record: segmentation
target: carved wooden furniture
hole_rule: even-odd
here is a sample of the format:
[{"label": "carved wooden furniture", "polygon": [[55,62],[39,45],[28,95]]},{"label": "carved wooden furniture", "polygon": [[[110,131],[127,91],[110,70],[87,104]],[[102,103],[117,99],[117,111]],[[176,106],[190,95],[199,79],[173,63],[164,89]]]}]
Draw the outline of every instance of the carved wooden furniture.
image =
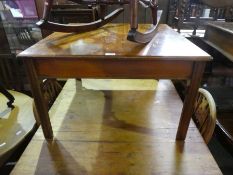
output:
[{"label": "carved wooden furniture", "polygon": [[49,109],[52,105],[56,99],[56,98],[62,89],[62,87],[58,82],[56,79],[45,79],[41,84],[42,93],[43,93],[45,100],[46,105],[48,108]]},{"label": "carved wooden furniture", "polygon": [[197,98],[197,102],[196,100],[195,107],[193,117],[193,119],[203,138],[206,143],[208,144],[213,135],[216,123],[216,107],[215,102],[211,94],[206,90],[202,88],[199,88]]},{"label": "carved wooden furniture", "polygon": [[207,22],[212,21],[221,20],[232,21],[233,19],[233,1],[231,0],[225,0],[221,1],[213,0],[179,0],[178,2],[176,1],[171,1],[173,2],[173,6],[176,6],[176,11],[174,23],[175,27],[177,27],[179,32],[182,28],[186,29],[189,28],[194,29],[193,31],[193,35],[196,35],[196,31],[199,27],[203,29],[204,28],[205,28]]},{"label": "carved wooden furniture", "polygon": [[97,8],[95,7],[91,7],[87,5],[71,4],[54,4],[50,12],[50,21],[51,21],[64,24],[73,23],[87,23],[92,22],[98,19],[97,10]]},{"label": "carved wooden furniture", "polygon": [[[36,24],[43,29],[52,30],[50,31],[71,32],[80,33],[98,29],[100,27],[108,23],[118,16],[123,10],[123,8],[118,8],[111,13],[107,15],[105,14],[106,6],[109,5],[119,5],[130,4],[130,29],[128,34],[127,39],[134,42],[143,43],[148,43],[153,37],[156,31],[156,28],[158,24],[158,15],[160,20],[161,13],[160,15],[157,14],[158,4],[157,0],[123,0],[119,1],[115,0],[93,0],[95,1],[89,0],[70,0],[73,2],[81,4],[93,5],[97,6],[98,10],[98,15],[100,19],[93,22],[82,24],[64,24],[56,23],[49,21],[49,16],[52,9],[53,4],[53,0],[45,0],[43,18]],[[138,10],[139,2],[143,7],[151,9],[152,21],[152,27],[146,31],[147,32],[142,33],[138,31]]]},{"label": "carved wooden furniture", "polygon": [[[181,141],[185,139],[193,110],[198,88],[204,69],[206,61],[210,61],[211,57],[206,53],[174,31],[166,25],[160,25],[158,32],[150,43],[146,45],[130,42],[125,39],[130,26],[125,24],[112,24],[95,31],[77,34],[54,33],[18,55],[18,58],[23,59],[27,69],[30,80],[36,107],[38,111],[45,138],[52,139],[53,135],[52,129],[48,114],[38,81],[40,77],[54,77],[68,78],[72,77],[79,78],[153,78],[190,79],[190,86],[185,101],[177,133],[177,139]],[[138,28],[144,32],[148,29],[149,25],[142,25]]]}]

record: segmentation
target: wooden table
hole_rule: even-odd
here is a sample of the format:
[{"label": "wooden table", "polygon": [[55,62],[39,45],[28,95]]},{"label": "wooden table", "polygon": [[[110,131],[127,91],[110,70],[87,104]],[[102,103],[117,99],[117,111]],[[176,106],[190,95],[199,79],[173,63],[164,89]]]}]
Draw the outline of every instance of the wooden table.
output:
[{"label": "wooden table", "polygon": [[4,95],[0,93],[0,166],[2,166],[9,158],[25,139],[29,135],[35,132],[36,127],[36,122],[34,117],[33,108],[33,99],[30,97],[24,94],[20,93],[16,91],[10,91],[10,93],[14,96],[15,100],[13,105],[16,106],[12,109],[8,108],[7,104],[8,100]]},{"label": "wooden table", "polygon": [[[167,26],[168,25],[160,25],[157,34],[149,44],[145,45],[131,42],[126,40],[126,36],[130,26],[126,24],[110,24],[106,26],[94,31],[81,34],[76,34],[54,33],[18,55],[18,57],[23,59],[27,69],[35,101],[36,107],[38,111],[44,135],[48,139],[53,139],[53,133],[47,110],[44,104],[44,100],[40,89],[39,78],[43,77],[49,78],[53,77],[66,78],[139,78],[147,79],[149,78],[184,79],[189,79],[190,83],[185,100],[176,137],[179,140],[184,140],[186,136],[191,117],[196,96],[199,85],[204,69],[206,61],[210,61],[211,57],[206,53]],[[149,26],[145,25],[141,25],[139,30],[144,30]]]},{"label": "wooden table", "polygon": [[[129,88],[124,88],[132,90],[116,90],[117,86],[114,85],[114,90],[102,88],[106,90],[95,90],[85,89],[80,81],[69,79],[53,105],[49,112],[52,126],[54,131],[54,140],[48,141],[44,138],[43,133],[41,128],[39,128],[18,162],[13,170],[12,175],[55,175],[59,174],[66,175],[155,175],[159,174],[196,175],[202,174],[209,175],[222,174],[203,140],[198,130],[192,120],[189,126],[189,130],[185,141],[176,141],[176,133],[182,106],[183,105],[171,81],[167,80],[163,80],[153,83],[144,83],[144,89],[136,90]],[[128,86],[134,87],[135,83],[131,84],[127,82]],[[142,82],[149,81],[144,79]]]},{"label": "wooden table", "polygon": [[204,42],[208,43],[207,44],[215,49],[221,53],[232,62],[233,62],[233,22],[212,22],[207,25],[207,26],[204,38]]}]

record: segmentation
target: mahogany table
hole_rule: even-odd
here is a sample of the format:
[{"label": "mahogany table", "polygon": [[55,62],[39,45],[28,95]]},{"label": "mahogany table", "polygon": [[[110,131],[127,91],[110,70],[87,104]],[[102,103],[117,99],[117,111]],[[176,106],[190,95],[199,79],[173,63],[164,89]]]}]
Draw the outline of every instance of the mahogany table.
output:
[{"label": "mahogany table", "polygon": [[[133,78],[141,78],[145,79],[149,78],[166,79],[186,79],[191,81],[185,99],[176,136],[176,140],[184,140],[186,136],[192,113],[197,92],[205,66],[206,61],[210,61],[211,57],[205,52],[174,31],[166,25],[159,25],[157,33],[151,42],[146,45],[131,42],[126,40],[126,37],[130,26],[126,24],[110,24],[97,30],[80,34],[54,33],[18,55],[19,58],[23,59],[26,66],[36,106],[45,138],[48,139],[53,139],[53,133],[48,113],[44,101],[40,87],[39,78]],[[140,25],[139,29],[145,31],[148,25]]]}]

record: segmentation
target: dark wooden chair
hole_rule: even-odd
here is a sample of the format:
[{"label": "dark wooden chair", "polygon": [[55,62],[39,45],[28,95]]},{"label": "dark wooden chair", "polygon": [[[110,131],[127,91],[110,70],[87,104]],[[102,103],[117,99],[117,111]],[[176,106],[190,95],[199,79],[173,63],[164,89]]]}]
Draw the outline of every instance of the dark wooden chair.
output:
[{"label": "dark wooden chair", "polygon": [[76,23],[83,23],[92,22],[98,19],[97,13],[97,9],[93,7],[90,7],[86,5],[72,4],[60,4],[56,5],[53,5],[53,7],[50,13],[50,20],[56,22],[63,23],[61,24]]},{"label": "dark wooden chair", "polygon": [[208,143],[212,137],[212,135],[213,135],[216,123],[216,107],[215,102],[212,96],[207,90],[200,88],[199,88],[197,100],[195,104],[195,110],[193,115],[193,119],[203,138],[206,143],[208,144]]},{"label": "dark wooden chair", "polygon": [[62,89],[62,86],[60,85],[56,79],[45,79],[41,85],[42,92],[43,92],[46,103],[48,107],[49,108],[50,108],[56,99]]},{"label": "dark wooden chair", "polygon": [[14,30],[18,40],[20,44],[25,45],[23,46],[28,46],[28,47],[36,43],[35,39],[32,36],[30,31],[28,27],[15,27]]},{"label": "dark wooden chair", "polygon": [[196,35],[196,30],[199,28],[204,29],[206,24],[210,21],[222,20],[229,21],[233,21],[233,1],[231,0],[220,0],[222,1],[214,0],[179,0],[177,4],[177,11],[174,20],[173,26],[177,28],[179,33],[182,28],[187,29],[193,29],[193,35]]},{"label": "dark wooden chair", "polygon": [[[56,79],[44,79],[41,83],[41,89],[44,96],[45,102],[48,109],[49,110],[53,104],[60,92],[61,92],[62,88],[62,87]],[[40,125],[40,121],[38,115],[35,105],[35,103],[33,103],[33,110],[38,127]]]}]

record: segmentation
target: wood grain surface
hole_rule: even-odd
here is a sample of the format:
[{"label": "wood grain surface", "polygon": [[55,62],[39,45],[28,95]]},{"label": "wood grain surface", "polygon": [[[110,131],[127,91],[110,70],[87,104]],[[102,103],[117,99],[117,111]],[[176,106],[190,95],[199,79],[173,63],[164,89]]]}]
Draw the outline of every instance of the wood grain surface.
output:
[{"label": "wood grain surface", "polygon": [[[26,66],[35,99],[35,103],[42,126],[44,135],[48,139],[53,139],[53,134],[51,124],[46,110],[44,104],[39,85],[39,78],[46,77],[59,78],[125,78],[136,79],[134,78],[149,79],[153,78],[162,79],[190,79],[191,85],[188,91],[188,94],[185,99],[184,107],[177,134],[177,139],[184,140],[187,133],[188,126],[192,115],[194,103],[201,78],[206,62],[211,60],[211,56],[206,53],[166,25],[160,25],[153,39],[149,44],[145,45],[129,42],[125,38],[129,26],[125,24],[110,24],[103,28],[82,34],[69,34],[55,33],[36,44],[18,55],[19,58],[23,59]],[[149,25],[141,25],[141,29],[145,29]]]},{"label": "wood grain surface", "polygon": [[[158,30],[153,40],[148,45],[131,42],[127,40],[127,34],[130,28],[128,24],[109,24],[100,28],[100,29],[80,34],[68,33],[60,33],[56,32],[36,44],[28,49],[20,53],[18,57],[39,59],[43,58],[52,59],[53,57],[60,58],[80,58],[103,59],[111,58],[116,59],[116,58],[125,60],[128,59],[130,60],[143,57],[143,59],[169,60],[196,61],[201,60],[206,61],[210,61],[210,56],[205,52],[187,40],[165,24],[159,25]],[[145,32],[151,25],[139,25],[139,31]]]},{"label": "wood grain surface", "polygon": [[233,62],[233,22],[211,22],[209,25],[208,23],[203,41],[207,43],[207,44],[215,49],[225,56],[228,59],[232,62]]},{"label": "wood grain surface", "polygon": [[53,175],[57,174],[70,175],[140,175],[163,174],[222,174],[209,151],[195,125],[191,122],[186,141],[176,141],[176,131],[181,113],[182,103],[171,82],[166,80],[160,80],[154,90],[122,90],[118,91],[106,90],[88,90],[82,87],[80,81],[73,80],[69,80],[60,94],[50,112],[51,121],[54,132],[54,141],[45,141],[41,128],[39,129],[31,142],[28,146],[12,173],[17,175],[22,174],[26,175],[33,174],[42,175],[46,174]]},{"label": "wood grain surface", "polygon": [[16,101],[12,104],[15,106],[12,110],[9,108],[7,106],[8,99],[3,95],[0,92],[0,167],[4,162],[10,156],[20,143],[22,143],[27,135],[31,132],[36,128],[34,128],[36,123],[33,112],[33,99],[30,97],[24,94],[14,91],[10,91],[10,93],[14,96],[15,100]]}]

